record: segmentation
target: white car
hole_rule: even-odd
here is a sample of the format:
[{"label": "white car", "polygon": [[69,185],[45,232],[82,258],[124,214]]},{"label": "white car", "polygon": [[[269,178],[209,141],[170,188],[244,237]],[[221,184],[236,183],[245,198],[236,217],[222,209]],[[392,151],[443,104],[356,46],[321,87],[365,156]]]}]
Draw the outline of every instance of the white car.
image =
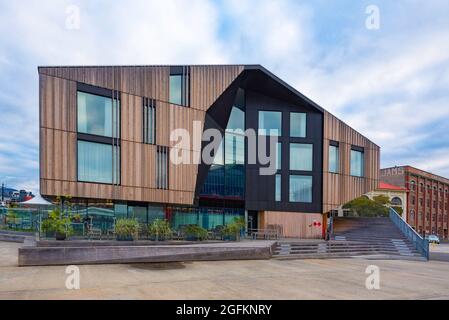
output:
[{"label": "white car", "polygon": [[438,236],[434,235],[430,235],[425,238],[429,241],[427,242],[431,243],[440,244],[440,240]]}]

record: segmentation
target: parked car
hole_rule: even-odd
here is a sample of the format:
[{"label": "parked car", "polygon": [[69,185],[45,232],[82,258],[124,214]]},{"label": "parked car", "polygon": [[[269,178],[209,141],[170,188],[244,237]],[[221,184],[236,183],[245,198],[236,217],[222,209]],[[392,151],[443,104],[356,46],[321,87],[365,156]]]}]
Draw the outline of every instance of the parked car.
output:
[{"label": "parked car", "polygon": [[426,236],[426,238],[429,242],[430,243],[440,244],[440,240],[438,236],[434,235],[428,235],[430,236]]}]

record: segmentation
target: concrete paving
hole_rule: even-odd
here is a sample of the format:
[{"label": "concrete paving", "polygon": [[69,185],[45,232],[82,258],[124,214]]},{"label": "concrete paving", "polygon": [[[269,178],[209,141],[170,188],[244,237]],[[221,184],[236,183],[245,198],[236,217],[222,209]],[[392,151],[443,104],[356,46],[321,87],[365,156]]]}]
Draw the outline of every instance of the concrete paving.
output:
[{"label": "concrete paving", "polygon": [[[17,267],[17,250],[23,244],[0,242],[0,299],[449,299],[449,263],[436,261],[425,262],[413,261],[401,261],[369,260],[361,258],[353,259],[319,260],[297,260],[223,261],[153,264],[87,265],[80,266],[81,290],[69,290],[65,288],[66,276],[64,266],[34,267]],[[365,271],[368,265],[377,265],[380,269],[380,290],[368,290],[365,286],[366,276]]]}]

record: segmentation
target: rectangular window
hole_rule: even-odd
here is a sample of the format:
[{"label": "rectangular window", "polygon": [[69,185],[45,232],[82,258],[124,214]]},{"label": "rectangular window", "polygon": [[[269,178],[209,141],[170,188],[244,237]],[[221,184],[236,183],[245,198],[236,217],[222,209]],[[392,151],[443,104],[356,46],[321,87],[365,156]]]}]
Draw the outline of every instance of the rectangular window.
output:
[{"label": "rectangular window", "polygon": [[313,144],[306,144],[290,143],[290,170],[303,171],[313,171]]},{"label": "rectangular window", "polygon": [[329,172],[334,173],[338,173],[339,161],[339,147],[335,145],[329,145]]},{"label": "rectangular window", "polygon": [[168,189],[168,147],[159,146],[157,147],[156,162],[156,185],[158,189]]},{"label": "rectangular window", "polygon": [[290,113],[290,137],[296,137],[305,138],[306,136],[306,123],[307,117],[306,113]]},{"label": "rectangular window", "polygon": [[88,134],[110,137],[119,137],[120,111],[120,101],[111,97],[107,97],[84,92],[78,91],[77,94],[77,120],[78,132]]},{"label": "rectangular window", "polygon": [[119,169],[120,165],[120,147],[106,144],[84,141],[78,140],[78,181],[114,184],[118,184],[120,181],[120,173]]},{"label": "rectangular window", "polygon": [[190,67],[183,67],[170,67],[169,88],[169,103],[185,106],[190,106]]},{"label": "rectangular window", "polygon": [[155,138],[156,116],[156,103],[154,99],[143,98],[143,142],[147,144],[155,144]]},{"label": "rectangular window", "polygon": [[276,156],[276,169],[279,170],[281,169],[282,163],[282,143],[280,142],[277,143]]},{"label": "rectangular window", "polygon": [[281,200],[281,175],[279,174],[278,173],[275,177],[275,200],[276,202],[280,202]]},{"label": "rectangular window", "polygon": [[364,173],[364,153],[361,151],[352,149],[351,152],[350,171],[350,175],[353,176],[359,177],[363,177]]},{"label": "rectangular window", "polygon": [[290,175],[289,188],[289,202],[295,202],[312,203],[312,176]]},{"label": "rectangular window", "polygon": [[281,136],[282,132],[282,113],[273,111],[259,111],[258,116],[259,116],[258,123],[259,128],[258,129],[258,134],[268,136]]}]

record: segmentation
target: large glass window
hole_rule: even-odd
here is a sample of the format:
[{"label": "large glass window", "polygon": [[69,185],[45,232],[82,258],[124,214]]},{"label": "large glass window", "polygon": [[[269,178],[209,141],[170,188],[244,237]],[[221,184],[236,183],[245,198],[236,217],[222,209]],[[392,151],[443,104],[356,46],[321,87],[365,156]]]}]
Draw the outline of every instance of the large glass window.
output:
[{"label": "large glass window", "polygon": [[302,138],[306,137],[306,123],[307,118],[306,113],[290,113],[290,137],[300,137]]},{"label": "large glass window", "polygon": [[313,167],[313,144],[308,144],[290,143],[290,170],[305,171],[312,171]]},{"label": "large glass window", "polygon": [[169,102],[173,104],[176,104],[181,105],[182,103],[182,75],[170,75],[169,84],[170,85],[169,90]]},{"label": "large glass window", "polygon": [[339,148],[338,146],[330,145],[329,148],[329,172],[334,173],[338,173],[339,159]]},{"label": "large glass window", "polygon": [[277,174],[275,177],[275,201],[279,202],[280,200],[281,202],[281,181],[282,179],[280,174]]},{"label": "large glass window", "polygon": [[363,177],[364,173],[364,153],[360,151],[355,150],[351,150],[350,175],[358,177]]},{"label": "large glass window", "polygon": [[119,179],[118,169],[120,162],[119,156],[120,154],[120,147],[114,147],[114,154],[113,151],[113,146],[109,144],[104,144],[84,141],[78,140],[78,180],[87,182],[112,183],[118,183]]},{"label": "large glass window", "polygon": [[245,129],[245,112],[239,108],[233,106],[226,129],[226,131],[235,131],[235,133],[238,133],[243,134]]},{"label": "large glass window", "polygon": [[297,202],[312,203],[312,176],[290,175],[289,188],[289,202]]},{"label": "large glass window", "polygon": [[282,112],[266,111],[259,111],[259,129],[258,131],[259,135],[267,135],[281,136],[282,130]]},{"label": "large glass window", "polygon": [[119,100],[114,100],[114,104],[112,98],[105,97],[79,91],[77,94],[78,103],[77,104],[78,132],[109,137],[118,137],[119,130],[117,130],[120,119],[120,107]]}]

